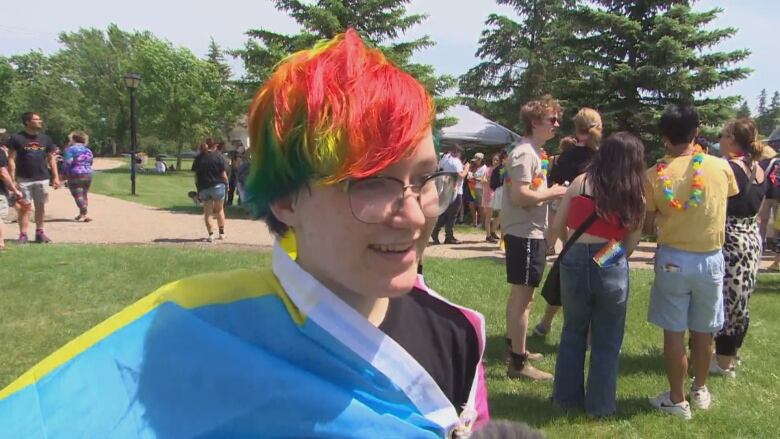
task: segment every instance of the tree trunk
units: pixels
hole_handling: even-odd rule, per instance
[[[179,171],[181,170],[182,156],[182,152],[184,143],[183,141],[179,141],[177,147],[177,155],[176,170]]]
[[[114,139],[110,139],[111,151],[111,155],[115,157],[116,155],[117,157],[117,144],[115,140]]]

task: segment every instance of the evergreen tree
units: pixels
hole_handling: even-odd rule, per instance
[[[249,38],[242,49],[231,51],[234,55],[242,58],[246,71],[245,84],[252,89],[256,89],[270,74],[277,63],[285,56],[293,52],[311,47],[318,40],[331,38],[353,27],[367,41],[381,50],[398,65],[411,73],[435,96],[438,110],[443,111],[455,101],[451,98],[442,97],[445,91],[455,85],[455,79],[446,75],[436,77],[432,66],[412,63],[410,58],[415,52],[436,44],[427,36],[409,41],[398,41],[399,37],[410,28],[423,22],[426,16],[422,14],[407,14],[406,6],[411,0],[320,0],[305,3],[298,0],[273,0],[277,8],[286,12],[302,27],[301,32],[295,35],[283,35],[263,29],[253,29],[246,32]]]
[[[751,116],[751,111],[748,104],[746,100],[743,100],[740,106],[737,110],[735,114],[736,118],[750,118]]]
[[[780,92],[775,91],[772,97],[771,102],[768,108],[767,117],[762,127],[759,127],[759,131],[765,136],[769,136],[774,129],[780,125]]]
[[[766,89],[762,89],[759,95],[758,101],[757,114],[757,118],[765,117],[768,112],[767,101],[767,93]]]
[[[498,4],[511,6],[519,17],[518,22],[504,15],[490,14],[485,23],[486,29],[482,31],[476,56],[482,60],[459,79],[459,90],[465,102],[486,116],[516,131],[522,131],[523,127],[518,115],[518,110],[523,103],[542,95],[554,92],[553,81],[570,72],[571,65],[563,62],[567,47],[560,44],[561,36],[572,31],[565,21],[559,19],[565,7],[573,6],[574,1],[560,0],[496,0]]]
[[[228,140],[229,132],[239,121],[241,115],[245,114],[250,96],[246,89],[239,82],[232,79],[232,71],[225,59],[224,50],[211,38],[206,58],[207,67],[209,71],[206,82],[206,91],[211,97],[214,103],[210,119],[224,140]]]
[[[715,19],[722,9],[713,9],[701,12],[691,10],[689,1],[673,0],[636,1],[632,0],[595,0],[566,11],[564,18],[574,25],[574,35],[565,43],[569,48],[566,58],[579,67],[579,75],[574,79],[563,79],[557,92],[559,96],[568,100],[570,107],[593,106],[603,113],[607,130],[629,130],[640,134],[653,152],[650,157],[658,156],[661,151],[656,126],[659,115],[668,104],[686,102],[695,104],[699,110],[704,124],[719,125],[731,114],[740,97],[700,98],[701,94],[744,78],[750,73],[750,69],[733,65],[749,56],[749,51],[713,52],[710,48],[733,36],[737,29],[729,28],[709,30],[705,27]]]

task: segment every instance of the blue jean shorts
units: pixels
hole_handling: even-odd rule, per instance
[[[201,190],[198,194],[198,197],[201,202],[212,200],[224,200],[225,198],[226,189],[225,184],[218,184],[209,188]]]
[[[718,331],[724,323],[724,312],[722,286],[725,266],[723,254],[720,250],[704,253],[689,252],[665,246],[658,246],[655,262],[655,278],[652,288],[647,320],[669,331],[682,332],[689,330],[705,333]]]

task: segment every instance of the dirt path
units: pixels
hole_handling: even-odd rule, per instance
[[[70,243],[172,244],[202,246],[227,246],[270,247],[273,243],[273,238],[263,222],[241,219],[231,219],[227,221],[226,232],[227,240],[212,244],[203,241],[206,235],[201,215],[177,213],[97,194],[90,194],[90,215],[95,220],[87,223],[73,221],[77,210],[68,189],[51,191],[46,213],[48,234],[55,242]],[[483,234],[476,233],[472,233],[455,233],[463,244],[429,246],[425,255],[449,258],[504,258],[504,252],[495,244],[485,242]],[[655,243],[641,243],[631,259],[633,267],[651,268]],[[98,158],[95,162],[95,170],[113,169],[122,165],[123,160]],[[16,237],[16,224],[6,224],[6,237]],[[771,261],[771,255],[765,255],[762,267],[768,266]]]

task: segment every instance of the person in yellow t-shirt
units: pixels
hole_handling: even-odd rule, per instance
[[[664,329],[664,353],[670,390],[650,399],[653,406],[667,413],[687,419],[691,419],[691,411],[684,388],[687,376],[688,362],[684,340],[685,332],[690,331],[692,336],[695,379],[690,391],[691,403],[698,409],[708,409],[712,399],[706,386],[711,356],[712,334],[720,329],[724,320],[722,288],[724,271],[724,260],[721,249],[724,242],[727,199],[739,192],[732,170],[726,161],[694,150],[694,139],[698,133],[699,117],[695,107],[672,105],[660,117],[659,126],[668,154],[647,172],[646,197],[646,228],[657,232],[658,249],[655,260],[655,276],[648,313],[648,321]]]

